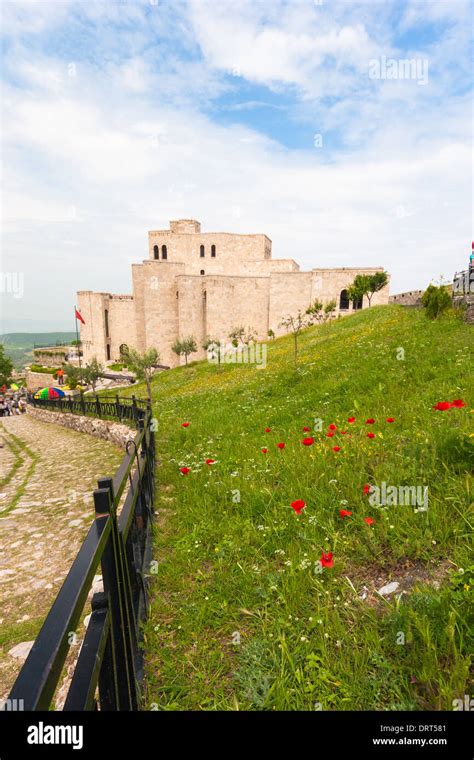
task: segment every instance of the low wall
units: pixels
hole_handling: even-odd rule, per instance
[[[464,306],[466,309],[465,317],[465,321],[470,324],[474,324],[474,294],[467,294],[465,295],[453,296],[453,306]]]
[[[416,290],[395,295],[389,297],[389,303],[393,303],[405,306],[422,306],[421,298],[424,291],[420,290]]]
[[[27,411],[30,416],[43,422],[58,424],[78,432],[83,432],[108,441],[122,448],[125,448],[127,441],[135,438],[137,431],[125,425],[113,421],[103,420],[97,418],[78,415],[71,413],[61,413],[35,407],[29,404],[27,407]]]
[[[26,386],[28,391],[35,392],[41,388],[50,386],[57,385],[57,381],[55,381],[52,374],[27,371],[26,378]]]

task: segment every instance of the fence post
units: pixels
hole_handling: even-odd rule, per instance
[[[99,397],[97,393],[96,392],[95,396],[97,411],[98,416],[101,417],[101,406]]]
[[[84,416],[86,412],[85,409],[85,404],[83,391],[81,388],[80,393],[80,400],[82,413]]]
[[[116,414],[118,419],[121,420],[120,407],[120,403],[118,394],[116,394]]]
[[[72,396],[69,396],[69,405],[70,411],[72,414],[73,410],[73,401]]]
[[[123,598],[119,556],[119,549],[117,539],[117,525],[115,511],[112,504],[111,491],[107,488],[100,488],[93,491],[96,520],[103,519],[112,519],[112,529],[101,559],[104,591],[108,594],[111,614],[111,635],[113,639],[113,648],[115,655],[115,668],[114,677],[118,706],[118,710],[134,710],[134,703],[132,696],[132,675],[129,668],[129,659],[127,649],[128,627],[123,602]]]
[[[137,423],[137,416],[138,412],[136,399],[135,395],[132,395],[132,400],[133,418],[136,425]]]
[[[105,477],[98,480],[99,492],[107,491],[113,519],[112,532],[116,566],[116,577],[120,601],[123,635],[124,655],[126,659],[127,669],[129,699],[130,707],[125,709],[138,710],[139,696],[135,665],[135,657],[138,650],[137,635],[130,583],[129,571],[127,564],[127,554],[118,527],[113,500],[114,496],[113,489],[113,479]],[[104,589],[106,589],[104,575]]]

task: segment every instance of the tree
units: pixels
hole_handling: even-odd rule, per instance
[[[241,326],[232,329],[228,336],[231,340],[231,342],[234,348],[237,348],[239,344],[248,346],[251,343],[255,342],[257,336],[255,330],[249,326],[246,332],[245,327]]]
[[[324,308],[324,321],[331,319],[336,309],[337,303],[336,305],[336,300],[332,300],[327,303]]]
[[[312,316],[298,311],[297,316],[289,316],[282,320],[281,326],[285,327],[288,331],[293,333],[294,343],[294,359],[295,367],[297,367],[298,353],[298,339],[300,334],[303,329],[311,325],[312,321]]]
[[[185,363],[187,367],[188,361],[188,356],[193,353],[197,352],[197,345],[196,340],[194,336],[190,336],[181,340],[177,339],[172,347],[172,351],[179,356],[184,355],[185,359]]]
[[[130,370],[134,372],[139,381],[145,382],[149,401],[151,401],[151,379],[155,365],[159,362],[160,356],[158,352],[155,348],[151,348],[142,354],[133,348],[129,348],[128,353],[128,366]]]
[[[76,388],[81,378],[81,372],[78,366],[72,365],[65,365],[64,369],[68,386],[73,390]]]
[[[83,370],[83,377],[86,383],[91,384],[94,392],[95,388],[97,382],[103,371],[103,368],[95,356],[91,361]]]
[[[332,316],[336,308],[336,301],[334,300],[329,302],[323,306],[322,302],[316,299],[313,304],[307,309],[305,313],[309,316],[311,322],[316,321],[320,323],[328,321]]]
[[[348,295],[351,301],[355,301],[361,298],[365,295],[367,297],[370,308],[372,298],[375,292],[380,291],[388,283],[388,273],[384,272],[377,272],[371,275],[361,274],[356,276],[352,284],[348,289]]]
[[[13,369],[13,363],[10,358],[5,355],[4,350],[4,345],[0,343],[0,384],[1,386],[10,384],[11,376]]]
[[[427,316],[433,319],[437,318],[451,306],[452,301],[448,291],[445,286],[441,285],[439,287],[432,284],[430,284],[423,294],[421,300],[426,312]]]
[[[208,336],[203,343],[202,347],[208,354],[209,357],[213,359],[217,358],[219,365],[221,362],[221,353],[222,345],[220,340],[213,339]]]

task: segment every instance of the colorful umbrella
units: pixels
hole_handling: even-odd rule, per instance
[[[36,393],[34,397],[40,399],[57,399],[66,395],[63,390],[59,388],[55,387],[46,387],[41,389]]]

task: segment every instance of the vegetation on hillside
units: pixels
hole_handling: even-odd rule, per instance
[[[152,709],[354,710],[453,709],[453,701],[473,692],[469,671],[473,639],[472,476],[474,458],[472,424],[472,328],[450,315],[431,321],[423,311],[385,305],[304,330],[299,337],[299,369],[294,368],[292,335],[268,343],[266,370],[247,365],[201,363],[160,374],[152,380],[153,409],[157,419],[158,497],[151,613],[145,627],[147,705]],[[385,485],[421,489],[428,502],[374,504],[373,495]],[[398,582],[396,592],[379,595],[382,586]]]

